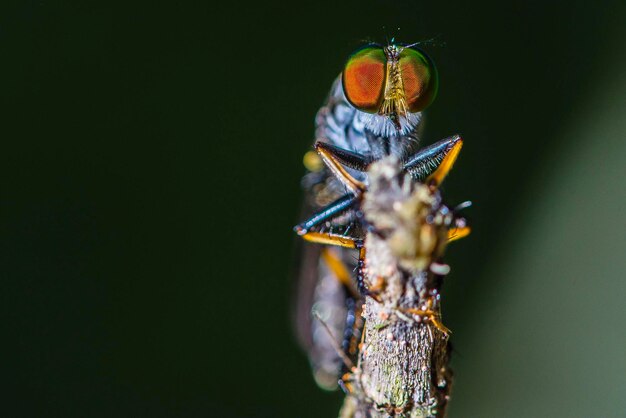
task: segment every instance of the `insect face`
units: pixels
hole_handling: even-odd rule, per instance
[[[342,74],[342,84],[347,100],[357,109],[364,112],[381,116],[388,119],[399,130],[403,130],[403,121],[409,120],[409,115],[422,111],[431,104],[436,95],[438,87],[438,76],[434,63],[424,52],[416,48],[397,45],[390,45],[386,47],[381,47],[377,45],[367,45],[354,53],[349,59]]]

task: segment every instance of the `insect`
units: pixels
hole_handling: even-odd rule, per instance
[[[438,90],[438,75],[433,61],[421,50],[414,45],[400,45],[393,42],[389,45],[368,44],[357,50],[347,61],[343,71],[333,84],[330,95],[316,117],[316,137],[319,147],[331,146],[343,155],[359,154],[365,163],[371,163],[390,155],[406,163],[406,170],[413,179],[422,180],[434,171],[460,140],[456,136],[445,139],[417,152],[422,124],[422,111],[432,103]],[[363,303],[363,295],[357,284],[352,278],[351,271],[358,268],[358,251],[350,248],[306,245],[302,251],[296,315],[296,327],[301,344],[308,352],[316,381],[323,388],[334,389],[346,368],[340,352],[355,362],[363,323],[360,310]],[[358,199],[346,191],[346,186],[333,175],[333,169],[325,165],[314,150],[305,155],[304,162],[309,172],[303,179],[302,184],[305,191],[305,204],[304,215],[309,219],[296,227],[297,233],[304,235],[308,232],[349,233],[353,236],[364,238],[366,233],[358,219],[359,211],[355,209]],[[348,165],[343,169],[360,182],[367,183],[367,174]],[[322,322],[310,316],[312,309]]]

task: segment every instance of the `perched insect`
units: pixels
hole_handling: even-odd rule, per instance
[[[441,323],[440,302],[440,287],[449,267],[440,260],[448,242],[466,236],[470,231],[463,217],[443,204],[438,188],[455,161],[462,145],[461,138],[457,136],[435,171],[423,182],[417,181],[411,173],[416,163],[426,158],[422,150],[405,163],[392,155],[376,160],[320,142],[316,142],[316,149],[325,163],[354,199],[357,220],[365,234],[319,232],[311,229],[323,213],[313,217],[297,229],[304,239],[311,242],[353,249],[359,253],[356,282],[359,292],[365,299],[364,313],[365,331],[356,367],[349,359],[343,358],[350,370],[341,380],[347,397],[340,415],[344,418],[398,417],[426,417],[443,416],[449,397],[452,376],[448,366],[448,329]],[[366,182],[360,181],[347,171],[347,167],[366,174]],[[334,216],[351,209],[343,208],[331,211]]]
[[[392,44],[385,46],[370,44],[358,49],[348,60],[343,71],[333,85],[327,101],[317,114],[315,135],[318,143],[341,148],[345,154],[359,153],[369,164],[391,154],[406,163],[409,174],[416,180],[423,180],[437,167],[458,141],[458,137],[450,137],[423,149],[417,154],[423,111],[435,98],[438,87],[438,75],[433,62],[424,52],[412,45]],[[317,383],[327,389],[336,389],[344,361],[338,353],[337,346],[351,359],[356,360],[362,322],[360,311],[363,297],[349,273],[358,267],[356,250],[316,246],[305,246],[302,251],[296,311],[296,328],[301,344],[307,350]],[[365,233],[354,209],[357,200],[353,195],[345,193],[345,186],[332,175],[332,170],[325,166],[314,150],[305,154],[304,163],[309,172],[301,181],[305,192],[304,215],[310,219],[295,228],[300,235],[310,231],[350,232],[354,236],[364,237]],[[348,165],[344,170],[361,182],[368,182],[365,174]],[[311,310],[324,321],[318,321],[311,317]]]

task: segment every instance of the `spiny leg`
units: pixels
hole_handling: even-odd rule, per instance
[[[300,236],[307,241],[319,244],[323,244],[337,246],[347,248],[358,249],[357,246],[360,245],[362,246],[362,240],[357,238],[352,237],[345,235],[332,233],[312,232],[306,232]]]
[[[314,145],[316,150],[324,162],[331,171],[354,195],[348,194],[341,197],[319,211],[306,221],[296,226],[294,229],[299,235],[304,235],[312,228],[329,219],[337,216],[343,213],[352,207],[366,188],[365,184],[355,178],[344,168],[342,164],[355,169],[363,171],[367,169],[372,161],[371,158],[319,141]]]
[[[346,318],[343,337],[342,344],[342,350],[354,359],[356,352],[353,346],[353,339],[359,337],[355,335],[356,331],[355,327],[357,324],[357,320],[359,308],[357,307],[359,300],[349,296],[346,299]]]
[[[373,161],[372,157],[362,155],[324,142],[318,141],[315,145],[316,150],[320,153],[322,149],[326,153],[330,154],[335,160],[344,165],[353,169],[363,172],[367,170],[369,166]]]
[[[460,150],[462,143],[462,138],[456,135],[437,142],[420,150],[415,154],[404,164],[403,168],[415,178],[421,180],[431,175],[431,177],[441,169],[442,170],[438,175],[438,186],[450,169]]]
[[[356,359],[356,356],[358,353],[360,342],[364,325],[364,319],[361,314],[362,314],[362,299],[355,299],[353,316],[354,320],[351,327],[350,338],[348,346],[348,353]]]
[[[365,283],[365,264],[366,250],[363,242],[361,241],[356,245],[359,251],[359,255],[357,265],[357,276],[356,280],[358,289],[361,295],[366,296],[372,296],[370,292]]]
[[[348,316],[347,327],[350,326],[345,334],[344,345],[347,349],[347,353],[351,356],[356,359],[362,343],[364,335],[365,321],[362,315],[362,310],[364,305],[361,305],[364,299],[360,298],[358,299],[354,299],[353,311],[348,313],[352,313],[353,323],[349,323],[350,318]],[[363,263],[360,263],[359,272],[357,275],[357,286],[363,298],[364,297],[370,293],[364,284]],[[359,260],[364,260],[365,252],[360,249],[360,253]],[[346,375],[340,380],[345,381]],[[373,298],[378,301],[377,297],[372,295]]]
[[[330,147],[325,143],[318,141],[315,145],[316,150],[326,165],[342,184],[345,186],[356,195],[360,195],[365,189],[365,184],[353,177],[345,168],[342,164],[341,159],[335,156],[335,153],[338,148],[334,147]],[[358,154],[354,154],[355,157]]]
[[[348,193],[323,208],[308,219],[294,227],[294,229],[299,235],[303,235],[309,232],[310,229],[332,218],[337,217],[353,207],[357,199],[354,195]]]
[[[437,169],[427,178],[426,183],[432,186],[437,187],[441,184],[449,172],[452,168],[455,162],[462,147],[463,142],[461,137],[457,137],[457,139],[452,147],[449,151],[445,156]]]

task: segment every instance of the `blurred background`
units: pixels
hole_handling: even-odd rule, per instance
[[[461,132],[466,146],[443,189],[448,202],[474,201],[467,213],[475,230],[470,237],[450,247],[447,259],[453,269],[445,288],[444,320],[453,331],[455,384],[449,417],[619,417],[626,411],[626,256],[626,164],[626,4],[622,1],[428,1],[256,2],[120,3],[23,0],[3,3],[0,21],[2,128],[0,207],[3,416],[118,417],[335,417],[343,396],[317,389],[290,327],[295,237],[290,228],[299,220],[301,155],[312,146],[314,116],[351,51],[367,40],[412,42],[435,38],[426,48],[440,71],[440,94],[427,113],[424,144]]]

